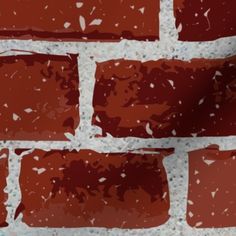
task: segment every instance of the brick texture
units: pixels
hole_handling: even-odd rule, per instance
[[[67,132],[74,134],[74,130],[78,125],[79,121],[78,100],[79,95],[78,86],[78,78],[77,55],[60,56],[35,54],[33,55],[28,55],[8,56],[0,58],[0,76],[1,80],[0,93],[1,93],[0,100],[0,124],[0,140],[66,140],[64,133]]]
[[[7,149],[4,149],[0,150],[0,227],[4,227],[8,226],[8,223],[6,222],[7,212],[6,208],[5,203],[7,199],[7,195],[4,190],[7,184],[6,182],[6,178],[8,175],[8,157],[9,153]]]
[[[206,230],[206,228],[236,227],[236,150],[219,150],[219,146],[210,144],[215,143],[228,149],[236,139],[236,56],[234,52],[236,32],[236,0],[56,0],[0,0],[0,54],[19,52],[17,56],[0,56],[0,146],[7,149],[0,149],[0,227],[11,227],[0,230],[0,235],[50,235],[85,235],[84,227],[98,227],[103,229],[86,229],[87,234],[108,235],[107,229],[114,228],[110,233],[117,235],[225,235],[230,236],[235,235],[235,229]],[[159,227],[146,231],[122,231],[119,229],[141,229]],[[164,165],[163,158],[174,155]],[[106,153],[94,152],[96,147]],[[205,148],[196,150],[202,144]],[[20,51],[24,48],[31,51]],[[40,54],[39,51],[50,54]],[[184,158],[188,154],[188,160]]]
[[[119,60],[114,60],[98,63],[96,74],[96,80],[93,103],[94,108],[93,123],[101,128],[104,136],[108,133],[115,137],[129,137],[127,136],[146,138],[211,136],[223,136],[236,134],[235,115],[233,111],[236,104],[235,95],[236,57],[225,59],[215,59],[211,60],[203,59],[195,59],[189,62],[174,60],[167,60],[151,61],[143,63],[139,61]]]
[[[179,32],[179,39],[185,41],[203,41],[214,40],[223,37],[232,36],[236,36],[236,18],[235,14],[236,4],[235,0],[224,0],[226,1],[218,0],[174,0],[174,5],[176,21],[176,26]]]
[[[8,1],[0,0],[1,7],[0,24],[0,38],[21,38],[25,39],[32,38],[37,38],[51,40],[118,40],[121,38],[143,40],[154,40],[158,39],[159,31],[158,21],[159,5],[159,0],[141,0],[137,1],[133,0],[120,1],[100,0],[88,0],[84,1],[66,0],[68,1],[61,0],[55,1],[51,0],[41,1],[37,1],[31,0],[25,1],[14,0]]]
[[[24,156],[22,161],[20,179],[20,184],[22,199],[20,204],[16,212],[16,218],[21,211],[23,214],[23,222],[32,227],[105,227],[109,228],[113,227],[124,228],[143,228],[157,226],[162,224],[168,220],[169,200],[168,184],[166,174],[162,162],[163,158],[173,153],[173,149],[159,149],[157,154],[145,154],[123,153],[103,154],[95,152],[91,150],[73,151],[63,151],[55,150],[48,152],[40,150],[36,150],[29,154]]]
[[[236,226],[236,180],[235,176],[236,162],[236,150],[226,151],[220,151],[218,145],[212,145],[207,148],[193,151],[189,153],[189,186],[187,212],[187,220],[190,225],[197,228],[228,227]]]

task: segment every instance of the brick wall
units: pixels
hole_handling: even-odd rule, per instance
[[[22,5],[15,3],[14,8],[4,3],[1,18],[0,34],[3,39],[0,43],[2,54],[0,72],[1,77],[0,118],[1,159],[0,166],[2,180],[0,185],[1,211],[1,235],[117,235],[235,235],[235,183],[233,179],[235,167],[235,124],[234,120],[236,61],[235,21],[232,9],[236,8],[234,1],[196,1],[193,6],[191,1],[150,0],[146,1],[128,1],[122,4],[105,1],[95,1],[96,9],[90,2],[72,1],[65,3],[59,0],[56,8],[49,0],[47,5],[41,3]],[[27,8],[36,13],[26,20]]]

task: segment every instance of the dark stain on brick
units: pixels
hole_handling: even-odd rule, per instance
[[[29,150],[31,149],[15,149],[15,153],[18,155],[20,155],[24,152]]]
[[[70,117],[64,121],[63,126],[66,127],[71,127],[69,128],[74,129],[74,119],[71,117]]]
[[[92,165],[81,160],[76,161],[72,161],[69,166],[62,165],[62,168],[64,168],[63,173],[63,178],[61,179],[57,177],[51,178],[51,182],[53,186],[52,191],[54,198],[59,191],[61,187],[68,195],[73,194],[77,197],[80,202],[84,202],[86,196],[84,191],[91,195],[96,195],[96,192],[99,192],[99,186],[103,186],[104,197],[111,197],[109,191],[112,186],[117,186],[117,196],[120,201],[124,201],[124,195],[126,191],[135,190],[141,188],[150,195],[151,201],[155,201],[157,196],[162,197],[163,193],[163,185],[167,184],[166,180],[162,181],[161,173],[154,171],[159,169],[158,162],[156,159],[151,164],[149,163],[136,162],[132,163],[133,155],[131,154],[127,154],[127,162],[122,163],[119,167],[114,167],[116,166],[110,164],[106,170],[101,170],[102,166],[97,161]],[[105,178],[104,182],[99,182],[99,178]],[[122,173],[126,173],[126,177],[124,179],[121,175]],[[78,192],[78,188],[84,189]]]
[[[209,0],[205,1],[199,0],[174,0],[174,9],[176,20],[176,25],[177,29],[181,23],[181,30],[179,33],[179,39],[185,41],[205,41],[214,40],[223,37],[232,36],[236,35],[236,19],[235,15],[236,3],[234,0],[224,0],[226,1],[218,0]]]

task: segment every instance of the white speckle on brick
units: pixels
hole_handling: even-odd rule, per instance
[[[125,173],[121,173],[120,177],[121,176],[123,178],[127,177],[126,176],[126,174]]]
[[[188,213],[188,214],[191,219],[194,215],[190,210]]]
[[[94,19],[92,22],[91,21],[89,25],[101,25],[102,21],[102,19]]]
[[[82,16],[80,16],[79,19],[80,26],[83,32],[85,30],[86,26],[85,18]]]
[[[172,135],[175,136],[177,135],[176,130],[173,129],[172,131]]]
[[[76,6],[77,8],[81,8],[83,6],[83,2],[76,2]]]
[[[15,113],[13,113],[12,117],[14,121],[21,120],[20,116]]]
[[[153,88],[156,86],[152,83],[150,83],[150,87]]]
[[[145,7],[143,7],[138,10],[140,11],[143,15],[145,11]]]
[[[64,28],[66,28],[66,29],[70,27],[71,25],[71,23],[69,22],[65,22],[64,24]]]
[[[150,127],[150,123],[147,123],[146,126],[146,130],[147,134],[152,135],[153,135],[153,132]]]
[[[204,223],[202,222],[197,222],[195,225],[195,227],[198,227],[202,225]]]
[[[24,111],[27,113],[30,113],[34,111],[30,108],[26,108]]]
[[[106,179],[107,178],[103,177],[99,179],[99,182],[102,183],[106,181]]]
[[[206,159],[203,155],[202,160],[208,165],[212,165],[215,161],[216,160],[212,160]]]
[[[199,100],[198,105],[200,105],[204,103],[205,98],[203,98]]]
[[[36,172],[37,172],[38,176],[39,175],[45,172],[47,170],[44,168],[37,168],[35,167],[31,169]]]

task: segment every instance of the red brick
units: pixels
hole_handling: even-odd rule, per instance
[[[1,92],[0,101],[0,140],[66,140],[64,133],[67,132],[74,134],[75,129],[78,125],[79,121],[78,100],[79,95],[78,86],[78,78],[77,55],[58,56],[54,55],[49,55],[36,54],[32,55],[24,55],[0,57],[0,75],[1,81],[0,94]]]
[[[187,220],[189,224],[194,227],[202,228],[217,227],[215,228],[224,227],[229,227],[236,226],[236,180],[235,176],[236,164],[236,150],[226,151],[220,151],[218,145],[212,145],[207,148],[193,151],[189,153],[189,186],[187,212]]]
[[[236,104],[235,96],[236,76],[236,57],[224,59],[195,59],[191,61],[168,60],[164,60],[144,62],[127,60],[113,60],[100,63],[97,64],[96,81],[93,101],[94,111],[93,119],[92,123],[101,128],[104,136],[108,133],[115,137],[125,137],[130,136],[134,137],[149,138],[203,136],[224,136],[236,134],[236,125],[235,127],[236,114],[234,111]]]
[[[7,212],[6,208],[5,203],[7,199],[7,195],[4,190],[7,184],[6,181],[6,179],[8,175],[8,157],[9,153],[7,149],[4,149],[0,150],[0,227],[4,227],[8,226],[8,223],[6,222]]]
[[[20,179],[20,184],[22,199],[20,204],[16,212],[16,217],[21,211],[23,214],[23,222],[32,227],[105,227],[109,228],[113,227],[126,228],[143,228],[161,225],[167,221],[169,217],[168,213],[169,207],[169,195],[167,179],[164,167],[162,161],[164,157],[173,153],[173,149],[159,149],[158,154],[134,154],[130,153],[102,154],[90,150],[74,151],[62,151],[56,150],[48,152],[40,150],[36,150],[32,153],[24,156],[22,160]]]
[[[53,40],[119,40],[120,38],[144,40],[154,40],[158,39],[159,32],[159,22],[158,18],[159,8],[159,0],[141,0],[137,1],[133,0],[120,1],[102,0],[90,0],[82,1],[68,0],[66,1],[62,0],[52,1],[54,0],[38,1],[31,0],[25,1],[14,0],[8,1],[0,0],[1,9],[0,24],[0,38],[21,38],[26,39],[31,38]]]
[[[174,5],[176,21],[176,26],[179,30],[179,39],[185,41],[205,41],[214,40],[223,37],[232,36],[236,36],[236,18],[235,14],[236,4],[235,0],[224,0],[226,1],[218,0],[209,0],[205,1],[201,0],[174,0]]]

